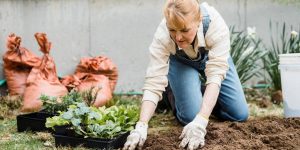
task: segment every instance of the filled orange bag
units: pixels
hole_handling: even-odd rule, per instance
[[[49,54],[51,48],[51,44],[48,40],[45,33],[36,33],[35,36],[40,47],[40,50],[44,53],[41,64],[39,66],[32,68],[32,69],[28,77],[26,82],[27,86],[25,90],[24,96],[24,100],[22,110],[24,112],[28,112],[37,111],[41,108],[42,104],[41,100],[39,99],[42,94],[53,97],[57,97],[65,95],[69,92],[68,91],[65,86],[61,84],[58,78],[56,71],[56,67],[53,59]]]
[[[66,76],[65,76],[61,79],[60,80],[63,85],[69,90],[67,91],[75,90],[73,89],[78,90],[75,88],[81,84],[81,83],[80,79],[75,75],[68,75]]]
[[[109,78],[109,82],[112,93],[113,92],[115,88],[117,82],[118,76],[118,71],[116,66],[112,61],[112,60],[104,56],[97,56],[99,57],[87,58],[82,58],[76,69],[75,74],[80,73],[90,73],[94,74],[103,75],[107,76]]]
[[[32,68],[32,67],[39,66],[42,60],[27,49],[23,47],[20,47],[21,42],[21,38],[20,37],[15,35],[16,34],[10,34],[7,39],[7,50],[5,54],[3,55],[4,69],[4,73],[7,83],[10,95],[20,95],[22,96],[26,87],[26,81],[29,74]]]
[[[84,93],[82,92],[87,92],[92,89],[93,95],[96,95],[96,97],[94,101],[93,100],[92,105],[96,107],[100,107],[106,104],[112,97],[112,93],[111,88],[109,82],[109,78],[104,75],[99,75],[88,73],[78,73],[75,75],[70,75],[65,77],[61,80],[62,84],[66,86],[69,90],[74,89],[79,92]]]

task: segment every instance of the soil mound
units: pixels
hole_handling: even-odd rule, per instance
[[[277,117],[266,117],[264,118],[252,119],[242,123],[234,122],[227,122],[211,121],[207,128],[206,145],[202,148],[205,150],[222,150],[226,149],[230,150],[235,149],[300,149],[300,118],[293,118],[285,119]],[[161,131],[157,133],[150,133],[146,142],[143,149],[152,150],[171,150],[180,149],[179,146],[180,142],[179,137],[182,131],[182,127],[176,126],[177,127],[172,127],[168,130]]]

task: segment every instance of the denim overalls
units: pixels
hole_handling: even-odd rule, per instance
[[[170,55],[168,77],[169,85],[166,89],[166,92],[163,93],[164,101],[171,105],[174,113],[176,117],[182,124],[186,124],[192,121],[196,115],[200,110],[202,103],[202,98],[201,83],[205,83],[206,77],[204,70],[205,70],[206,63],[208,60],[208,51],[203,47],[199,48],[198,58],[193,60],[189,59],[187,55],[176,46],[176,55]],[[213,111],[213,114],[221,119],[235,121],[245,121],[248,117],[248,107],[245,98],[243,90],[234,65],[230,56],[228,60],[229,65],[229,69],[226,74],[226,78],[222,81],[218,99]],[[200,6],[203,17],[202,21],[203,25],[204,37],[209,27],[211,20],[206,8],[201,5]],[[174,97],[174,102],[171,102],[172,97]],[[199,79],[203,77],[203,80]]]

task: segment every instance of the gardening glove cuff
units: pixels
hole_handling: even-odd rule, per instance
[[[206,118],[200,114],[196,115],[196,116],[192,122],[194,122],[194,123],[199,125],[203,128],[205,129],[207,127],[208,123],[208,118]]]

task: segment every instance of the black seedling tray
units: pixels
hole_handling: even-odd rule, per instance
[[[55,129],[54,133],[57,135],[64,135],[71,136],[75,136],[75,131],[69,128],[72,126],[68,125],[63,125],[65,126],[54,126],[54,131]]]
[[[113,139],[109,139],[91,138],[87,138],[79,137],[64,135],[55,134],[53,135],[55,138],[55,143],[56,147],[61,146],[70,146],[72,147],[81,146],[89,148],[106,149],[115,149],[122,148],[126,141],[127,137],[129,134],[129,132],[122,134],[117,137]]]
[[[55,114],[50,114],[46,112],[42,111],[38,112],[28,114],[18,115],[17,118],[17,130],[18,132],[22,132],[27,130],[32,131],[48,131],[52,132],[52,129],[48,128],[45,127],[46,119],[46,118],[55,116]]]

